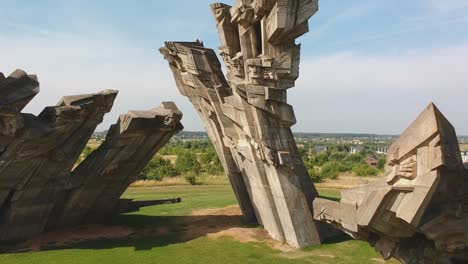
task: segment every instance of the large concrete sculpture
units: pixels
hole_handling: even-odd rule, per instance
[[[292,87],[299,74],[300,45],[295,44],[295,39],[308,31],[308,19],[317,11],[318,5],[317,0],[239,0],[234,7],[223,4],[213,4],[211,7],[216,20],[221,40],[220,53],[227,67],[227,81],[222,73],[220,64],[213,50],[204,48],[201,42],[169,42],[160,51],[168,61],[181,94],[188,97],[201,117],[221,159],[227,174],[231,182],[244,215],[250,220],[257,219],[265,228],[273,238],[297,247],[319,244],[320,240],[311,212],[312,202],[317,193],[301,159],[290,128],[296,122],[292,106],[287,104],[287,89]]]
[[[96,198],[89,208],[72,207],[74,214],[90,216],[98,209],[107,216],[111,213],[121,211],[118,207],[120,195],[143,168],[155,152],[169,140],[171,136],[182,128],[179,122],[181,114],[173,104],[167,103],[160,108],[145,112],[133,112],[122,117],[118,124],[114,126],[108,138],[99,151],[87,158],[77,170],[71,172],[82,151],[98,124],[102,122],[103,116],[110,111],[117,92],[109,90],[94,94],[63,97],[56,106],[46,108],[37,116],[20,112],[39,91],[39,84],[35,76],[28,76],[25,72],[18,70],[7,78],[0,73],[0,240],[9,240],[26,238],[68,223],[64,214],[70,214],[68,205],[80,200],[89,201],[95,189],[101,188],[99,200],[109,206],[103,210]],[[80,218],[72,224],[80,224],[85,221]],[[91,188],[89,192],[81,190]],[[126,200],[126,207],[131,207]]]
[[[172,136],[183,128],[180,122],[182,114],[173,103],[166,102],[157,108],[147,111],[132,111],[125,115],[121,115],[117,123],[111,127],[103,144],[80,164],[71,174],[74,184],[80,187],[71,192],[58,221],[61,225],[70,226],[88,222],[95,223],[106,219],[124,206],[125,200],[118,200],[129,185],[137,180],[139,174],[160,148],[164,146]]]
[[[314,202],[315,219],[334,225],[357,239],[368,241],[387,259],[394,257],[404,263],[468,263],[468,246],[468,172],[464,167],[459,152],[459,146],[454,128],[432,103],[390,148],[385,169],[386,179],[380,183],[368,185],[342,192],[341,203],[317,198]]]

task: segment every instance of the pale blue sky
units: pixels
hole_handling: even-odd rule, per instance
[[[302,43],[301,75],[296,87],[291,89],[289,99],[295,110],[298,122],[293,130],[307,132],[338,132],[399,133],[410,124],[430,101],[434,101],[454,125],[459,134],[468,134],[468,15],[468,0],[357,0],[353,1],[335,0],[320,0],[320,11],[310,20],[310,32],[298,40]],[[93,92],[109,88],[121,90],[113,110],[98,129],[106,129],[120,114],[132,109],[150,109],[164,100],[174,100],[185,114],[183,122],[187,130],[202,130],[203,126],[192,107],[185,98],[179,95],[167,65],[157,50],[167,40],[203,40],[206,46],[217,49],[219,42],[216,29],[209,7],[212,1],[198,0],[160,1],[88,0],[0,0],[0,71],[8,74],[18,67],[38,75],[41,82],[41,92],[25,110],[38,114],[46,105],[54,105],[62,95]]]

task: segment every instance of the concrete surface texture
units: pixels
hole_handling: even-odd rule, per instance
[[[314,202],[315,219],[328,223],[344,231],[357,239],[368,241],[387,259],[394,257],[404,263],[467,263],[468,259],[467,249],[468,197],[467,179],[468,173],[461,160],[459,146],[455,130],[434,104],[430,104],[416,120],[389,149],[385,171],[386,178],[382,181],[342,192],[341,202],[336,202],[318,198]]]
[[[210,7],[215,17],[221,41],[220,54],[227,68],[227,79],[223,74],[220,63],[214,51],[203,47],[202,42],[168,42],[160,50],[168,62],[181,94],[187,97],[198,112],[221,159],[245,217],[264,226],[272,237],[296,247],[301,247],[320,244],[320,237],[312,216],[312,203],[317,193],[300,156],[290,128],[296,123],[292,105],[287,104],[287,89],[292,88],[299,74],[300,45],[295,44],[295,39],[308,31],[308,19],[314,15],[318,9],[318,2],[313,0],[294,0],[253,1],[239,0],[234,7],[223,4],[214,4]]]
[[[106,215],[119,211],[118,205],[120,196],[157,150],[165,144],[173,134],[182,129],[179,121],[182,115],[173,103],[164,103],[161,107],[148,111],[134,111],[122,116],[116,125],[112,126],[111,131],[102,146],[94,152],[74,170],[73,169],[88,141],[105,114],[111,110],[117,91],[107,90],[94,94],[64,96],[56,106],[47,107],[37,116],[20,112],[39,91],[39,83],[36,76],[17,70],[7,78],[0,72],[0,172],[0,240],[13,240],[27,238],[60,226],[83,223],[97,212]],[[69,221],[68,214],[82,216]],[[84,202],[92,206],[82,206]],[[105,209],[101,203],[106,203]]]

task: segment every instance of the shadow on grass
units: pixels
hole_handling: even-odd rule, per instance
[[[326,239],[323,243],[324,244],[336,244],[348,241],[353,240],[351,237],[343,233],[339,234],[341,235],[334,236]]]
[[[333,201],[339,202],[341,199],[342,198],[329,196],[324,195],[320,195],[319,198],[320,198]]]
[[[174,244],[182,243],[206,236],[207,234],[216,233],[234,227],[252,227],[245,223],[242,216],[211,215],[201,216],[152,216],[132,214],[126,215],[118,215],[112,222],[112,225],[126,226],[131,228],[135,232],[126,237],[109,239],[96,237],[96,239],[82,242],[75,241],[74,243],[64,238],[68,242],[59,241],[55,241],[47,243],[41,247],[41,251],[46,251],[66,249],[91,249],[95,250],[110,249],[125,247],[133,247],[136,251],[149,250]],[[31,251],[21,246],[21,243],[12,243],[3,245],[0,250],[1,254],[22,252],[23,253]]]

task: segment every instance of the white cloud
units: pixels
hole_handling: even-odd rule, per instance
[[[460,10],[467,8],[468,8],[468,1],[464,0],[430,0],[430,1],[425,2],[429,4],[430,8],[438,12],[450,12]]]
[[[183,97],[179,95],[169,68],[157,50],[158,46],[151,49],[129,45],[124,39],[110,33],[102,34],[95,34],[91,32],[82,32],[71,34],[44,32],[40,34],[20,35],[3,34],[0,38],[0,53],[1,71],[7,75],[17,68],[23,69],[30,74],[37,74],[41,85],[41,91],[26,108],[25,112],[39,113],[44,107],[56,104],[62,96],[75,94],[92,93],[107,89],[115,89],[120,91],[111,113],[107,115],[104,122],[98,129],[106,129],[110,124],[115,122],[119,114],[135,109],[148,109],[158,106],[160,102],[169,100],[176,101],[182,110],[190,115],[191,108]],[[198,123],[194,122],[191,126],[201,128]],[[187,120],[197,120],[192,117]]]
[[[383,55],[368,55],[350,52],[341,52],[315,57],[302,57],[301,75],[296,88],[290,89],[290,103],[294,106],[298,120],[295,130],[315,132],[361,132],[400,133],[430,101],[435,101],[461,134],[468,134],[466,98],[468,98],[468,44],[438,49],[423,49],[404,53]],[[174,100],[184,113],[184,124],[188,130],[202,130],[202,125],[192,106],[178,92],[169,68],[157,49],[163,43],[156,43],[152,49],[137,44],[110,31],[95,32],[85,29],[76,33],[39,32],[33,27],[16,34],[0,34],[0,53],[1,71],[7,74],[18,68],[37,74],[41,83],[41,93],[31,102],[25,111],[37,113],[48,105],[53,105],[64,95],[95,92],[105,89],[121,90],[112,112],[99,129],[105,129],[116,120],[118,115],[132,109],[150,109],[165,100]]]
[[[423,50],[391,55],[366,55],[344,52],[319,57],[305,58],[301,65],[302,73],[307,72],[312,74],[304,74],[298,82],[303,85],[306,83],[323,85],[327,85],[327,92],[366,91],[373,91],[380,88],[386,88],[395,91],[430,91],[436,93],[451,91],[452,92],[463,92],[468,84],[468,45],[442,49]]]
[[[468,113],[466,101],[468,97],[468,44],[449,48],[420,50],[402,54],[376,55],[368,55],[346,52],[338,53],[316,57],[304,58],[301,65],[301,76],[297,83],[297,87],[290,90],[290,102],[295,108],[298,120],[295,131],[340,132],[355,132],[400,133],[424,108],[429,102],[434,101],[441,109],[458,130],[460,134],[468,134],[468,124],[466,120]]]
[[[307,38],[315,40],[319,39],[321,37],[337,24],[346,22],[352,20],[356,18],[362,17],[371,12],[378,7],[378,3],[382,0],[374,0],[358,4],[352,3],[352,5],[344,9],[330,17],[321,23],[312,27],[313,28],[308,34]],[[321,9],[321,7],[318,8]]]

